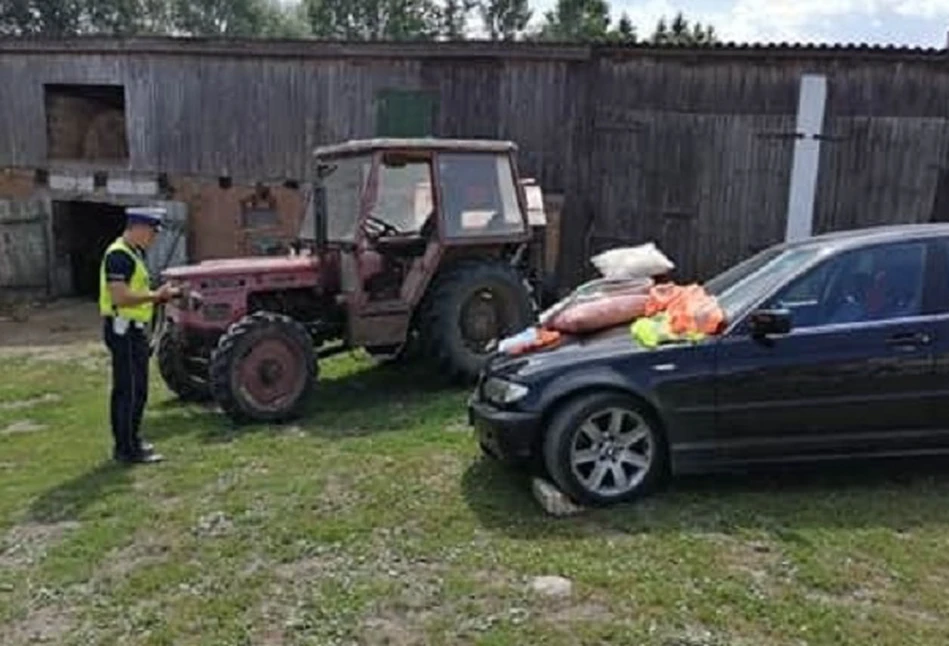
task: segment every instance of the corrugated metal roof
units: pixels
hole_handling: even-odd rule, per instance
[[[232,57],[290,57],[297,58],[342,57],[533,58],[572,60],[588,59],[597,54],[638,56],[645,55],[786,55],[900,57],[946,59],[949,50],[941,48],[887,44],[849,43],[748,43],[726,42],[703,46],[660,45],[649,43],[621,44],[582,44],[565,42],[523,41],[514,42],[477,40],[433,42],[363,42],[269,39],[148,37],[128,38],[85,36],[65,39],[17,38],[0,38],[0,54],[60,54],[64,53],[189,55],[196,56],[208,55]]]
[[[700,52],[713,50],[756,51],[773,51],[842,52],[882,52],[921,53],[943,55],[947,53],[947,49],[941,48],[888,44],[856,43],[806,43],[784,42],[743,43],[732,41],[724,41],[707,45],[693,46],[670,44],[637,43],[630,45],[600,45],[599,49],[637,49],[660,50],[686,50]]]

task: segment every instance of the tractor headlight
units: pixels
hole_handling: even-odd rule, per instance
[[[506,405],[514,403],[522,399],[528,394],[529,390],[527,386],[513,382],[498,378],[489,378],[484,383],[482,387],[482,394],[485,399],[495,404],[502,405]]]

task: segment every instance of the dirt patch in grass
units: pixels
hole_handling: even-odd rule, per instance
[[[433,611],[412,611],[395,614],[391,612],[384,615],[369,617],[363,621],[360,631],[360,643],[369,646],[416,646],[426,644],[426,625],[433,615]]]
[[[806,594],[806,598],[823,606],[833,608],[845,608],[866,613],[873,612],[880,612],[899,618],[912,625],[927,624],[935,625],[942,620],[939,616],[929,611],[910,607],[879,597],[869,590],[861,588],[842,594],[831,594],[824,592],[810,592]]]
[[[314,508],[323,513],[331,513],[344,512],[357,506],[362,502],[357,486],[357,479],[348,474],[331,473],[324,479],[322,488],[314,501]]]
[[[56,523],[30,523],[15,526],[7,532],[0,543],[0,567],[17,568],[30,566],[42,559],[49,548],[58,542],[68,532],[78,527],[79,523],[72,521],[65,521]]]
[[[557,625],[578,622],[594,622],[611,621],[616,618],[612,611],[604,604],[594,601],[575,602],[575,601],[564,600],[555,602],[547,602],[547,608],[542,607],[539,613],[545,621]]]
[[[96,572],[95,579],[120,580],[142,567],[167,561],[171,547],[166,540],[160,536],[149,534],[138,536],[132,544],[111,551],[103,560],[104,565]]]
[[[281,608],[269,608],[269,618],[262,623],[272,627],[276,620],[291,624],[295,601],[306,597],[314,582],[336,582],[347,588],[369,582],[386,586],[392,591],[384,599],[358,612],[353,635],[357,643],[372,646],[411,646],[429,643],[429,631],[436,625],[452,632],[454,643],[468,643],[467,637],[481,633],[506,617],[508,603],[504,593],[512,588],[509,578],[500,573],[457,571],[446,563],[402,556],[381,544],[364,552],[352,553],[340,547],[322,546],[304,558],[275,566],[272,571],[277,580],[272,589],[271,599],[281,599]],[[451,591],[452,581],[467,582],[464,589]]]
[[[328,576],[340,570],[342,563],[342,558],[332,554],[327,554],[308,557],[300,560],[279,565],[273,569],[275,577],[287,581],[303,581],[317,577]]]
[[[547,602],[543,600],[531,601],[517,597],[513,580],[502,573],[477,570],[469,572],[453,570],[445,564],[424,562],[414,563],[403,571],[395,573],[395,577],[401,584],[385,603],[373,605],[363,616],[358,633],[360,643],[378,645],[411,646],[429,643],[429,634],[433,629],[447,633],[449,643],[474,643],[479,635],[502,623],[519,624],[527,621],[530,616],[543,614],[542,608]],[[451,579],[467,581],[471,588],[462,590],[452,589]]]
[[[40,424],[28,419],[24,419],[13,422],[0,430],[0,436],[21,434],[35,432],[44,430],[48,427],[46,425]]]
[[[934,613],[897,601],[891,597],[891,582],[880,576],[871,576],[861,580],[862,584],[840,592],[816,591],[808,591],[804,596],[809,600],[825,606],[868,612],[881,612],[892,615],[912,624],[937,624],[941,618]]]
[[[62,299],[54,302],[19,307],[15,313],[0,317],[0,346],[9,351],[35,349],[41,346],[54,346],[78,344],[98,341],[101,323],[96,302],[76,299]]]
[[[763,642],[747,640],[736,640],[731,637],[727,640],[715,635],[709,630],[703,627],[697,626],[690,626],[686,628],[664,637],[660,643],[663,646],[739,646],[757,644]]]
[[[287,643],[286,634],[286,608],[280,604],[267,600],[261,605],[253,619],[253,629],[250,643],[261,646],[282,646]]]
[[[793,564],[784,555],[779,547],[772,542],[760,539],[753,540],[722,534],[709,535],[710,540],[720,547],[718,553],[729,569],[749,577],[753,585],[763,592],[773,592],[776,586],[787,581],[794,573]]]
[[[53,393],[47,393],[42,395],[25,399],[5,402],[0,402],[0,411],[8,411],[28,409],[44,404],[51,404],[61,401],[61,397]]]
[[[7,646],[17,646],[37,643],[60,644],[70,632],[74,624],[74,617],[68,609],[54,606],[45,606],[30,610],[26,617],[0,627],[0,644]]]

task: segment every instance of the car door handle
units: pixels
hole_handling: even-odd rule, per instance
[[[887,344],[893,346],[922,345],[928,345],[931,343],[932,339],[930,335],[922,332],[916,333],[905,333],[893,335],[887,339]]]

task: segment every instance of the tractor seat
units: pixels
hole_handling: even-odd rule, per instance
[[[419,235],[405,235],[403,236],[388,236],[377,238],[374,243],[375,250],[381,254],[385,255],[404,256],[411,256],[415,257],[423,255],[427,247],[428,240],[423,236]]]

